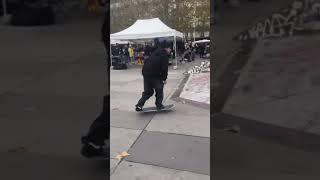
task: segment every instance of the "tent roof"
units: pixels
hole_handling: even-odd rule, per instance
[[[130,41],[118,40],[114,39],[110,39],[110,44],[130,44],[131,42]]]
[[[203,40],[194,41],[194,43],[206,43],[211,41],[207,39],[201,39]]]
[[[124,40],[145,39],[150,39],[160,37],[168,37],[172,36],[183,37],[182,33],[173,29],[169,27],[165,24],[158,18],[154,18],[152,19],[140,19],[138,20],[132,25],[126,29],[117,33],[112,34],[109,36],[113,39]]]

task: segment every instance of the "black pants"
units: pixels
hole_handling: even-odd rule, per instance
[[[156,100],[155,105],[157,106],[161,106],[162,104],[164,94],[163,91],[164,85],[163,81],[159,78],[144,78],[144,91],[141,98],[138,102],[137,106],[143,107],[145,103],[149,98],[153,96],[155,90],[156,94],[154,95],[156,96]]]
[[[105,140],[109,139],[110,131],[110,110],[109,99],[109,95],[106,95],[103,100],[103,108],[102,112],[99,115],[94,121],[91,125],[88,134],[82,139],[88,142],[92,142],[97,145],[105,145]]]

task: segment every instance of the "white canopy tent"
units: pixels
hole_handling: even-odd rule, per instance
[[[134,24],[127,28],[117,33],[115,33],[110,35],[110,39],[121,40],[128,40],[132,41],[137,40],[150,39],[164,37],[173,37],[174,39],[174,45],[175,55],[177,54],[176,49],[177,45],[176,44],[176,38],[178,37],[183,38],[183,33],[169,27],[165,24],[158,18],[154,18],[150,19],[141,19],[137,20]],[[176,66],[177,68],[177,59],[175,56]]]
[[[121,40],[110,39],[110,44],[130,44],[133,42]]]
[[[201,39],[203,40],[194,41],[194,43],[209,43],[211,41],[207,39]]]
[[[169,27],[165,24],[158,18],[155,18],[151,19],[142,19],[138,20],[132,25],[126,29],[123,30],[117,33],[111,34],[110,39],[127,40],[148,39],[149,39],[161,37],[169,37],[173,36],[180,37],[184,37],[182,33],[173,29]]]

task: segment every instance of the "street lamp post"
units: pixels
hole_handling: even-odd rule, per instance
[[[195,29],[194,27],[193,38],[194,43],[195,41],[195,36],[196,34]]]
[[[193,19],[193,25],[192,23],[193,27],[193,41],[195,41],[196,31],[195,30],[196,26],[196,22],[197,20],[195,16]]]

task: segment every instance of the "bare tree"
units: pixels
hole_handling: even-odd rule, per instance
[[[111,8],[110,19],[111,17],[111,32],[116,32],[121,30],[129,26],[133,23],[138,19],[144,18],[153,18],[158,17],[165,23],[169,26],[180,31],[185,32],[192,32],[196,30],[200,32],[205,32],[209,30],[210,2],[209,0],[202,0],[198,1],[194,0],[111,0],[111,4],[116,4],[115,7]],[[197,23],[195,23],[196,27],[195,28],[193,23],[196,19]]]

